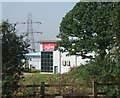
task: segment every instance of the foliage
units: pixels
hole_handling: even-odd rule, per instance
[[[63,52],[68,51],[70,55],[79,55],[83,57],[84,58],[91,58],[92,54],[91,56],[86,54],[90,53],[94,53],[97,55],[101,56],[102,59],[104,59],[104,56],[108,53],[106,52],[110,52],[113,47],[117,41],[116,42],[118,34],[119,35],[118,31],[120,30],[119,21],[119,12],[120,3],[111,2],[107,3],[109,2],[80,2],[76,4],[76,6],[70,11],[69,11],[63,19],[60,25],[60,33],[58,36],[61,40],[60,42],[59,40],[57,46],[60,47],[59,50]]]
[[[74,79],[69,77],[68,74],[47,74],[33,73],[35,74],[29,73],[25,73],[24,75],[25,77],[22,81],[21,79],[20,85],[25,84],[25,85],[27,84],[32,85],[36,84],[34,85],[40,85],[40,82],[45,82],[45,84],[58,84],[59,86],[46,87],[45,90],[45,94],[48,94],[53,95],[55,94],[58,95],[56,94],[61,95],[77,95],[75,96],[80,95],[82,96],[85,95],[87,96],[89,93],[92,93],[92,84],[90,83],[85,82],[87,81],[78,81],[78,79]],[[34,94],[37,96],[34,98],[38,98],[37,94],[38,96],[40,93],[40,88],[38,87],[25,87],[24,85],[18,89],[19,90],[15,92],[14,95]],[[68,84],[70,86],[60,86],[61,84],[66,85]]]
[[[48,74],[34,73],[25,73],[23,74],[24,78],[20,80],[19,85],[35,85],[33,84],[38,85],[40,85],[41,81],[42,82],[48,83],[50,77],[52,77],[56,78],[60,76],[57,74]],[[35,93],[37,95],[38,94],[39,96],[40,92],[40,88],[38,87],[39,88],[35,87],[32,87],[28,88],[24,86],[22,87],[21,87],[17,90],[16,91],[15,93],[14,91],[14,97],[16,95],[33,94]],[[36,98],[38,98],[37,96]]]
[[[97,56],[96,59],[90,60],[89,63],[85,64],[86,65],[82,65],[70,71],[69,74],[75,78],[80,78],[82,80],[87,80],[91,81],[92,80],[100,82],[102,81],[103,82],[112,82],[116,83],[117,81],[119,84],[120,72],[119,74],[120,70],[118,64],[114,63],[116,62],[114,61],[113,60],[109,58],[105,58],[105,60],[101,62],[99,62],[99,58]],[[102,66],[100,65],[103,64]]]
[[[20,84],[29,84],[29,85],[33,83],[37,84],[41,84],[39,83],[42,82],[48,83],[48,78],[51,77],[59,77],[59,75],[57,74],[48,74],[34,73],[25,73],[22,75],[26,78],[21,79],[19,83]]]
[[[24,68],[23,71],[23,72],[30,73],[40,73],[42,71],[35,69]]]
[[[71,95],[75,96],[73,95],[78,96],[76,95],[82,96],[86,96],[93,91],[90,90],[91,83],[87,83],[86,81],[79,81],[78,79],[74,79],[68,76],[70,75],[67,74],[63,74],[58,77],[50,77],[48,80],[48,84],[52,84],[65,85],[69,85],[67,86],[60,86],[50,87],[46,89],[46,93],[49,94],[55,94],[64,95],[62,96],[67,95]]]
[[[99,59],[101,58],[97,57],[95,59],[88,61],[90,62],[84,65],[82,65],[70,71],[69,74],[72,78],[77,79],[79,79],[79,81],[87,80],[88,81],[97,81],[99,83],[120,83],[120,65],[119,65],[113,60],[108,57],[104,59],[105,60],[101,62]],[[105,93],[109,96],[115,95],[115,94],[119,95],[120,91],[120,89],[119,85],[115,84],[117,85],[109,86],[111,85],[106,86],[108,85],[104,86],[106,85],[102,86],[98,86],[99,90],[101,90],[103,92],[107,92]],[[103,64],[102,66],[100,65]]]
[[[120,2],[78,2],[72,10],[68,12],[64,18],[63,19],[60,25],[60,33],[58,36],[61,40],[57,42],[57,47],[60,51],[64,52],[68,52],[69,55],[75,55],[82,56],[83,59],[88,58],[91,60],[86,64],[79,67],[72,71],[73,77],[82,79],[87,80],[96,80],[99,82],[120,82]],[[119,89],[119,85],[118,87],[117,91]]]
[[[22,36],[20,37],[16,35],[16,32],[15,25],[13,25],[9,23],[7,22],[9,21],[3,21],[0,27],[2,39],[2,81],[3,89],[2,91],[3,95],[10,95],[18,88],[16,87],[14,88],[9,86],[16,86],[18,83],[20,79],[20,77],[22,73],[22,68],[23,64],[22,60],[26,58],[22,55],[25,54],[27,51],[28,53],[27,49],[28,45],[27,43],[23,41],[23,37]]]
[[[88,80],[89,82],[90,79],[88,75],[88,72],[86,70],[86,65],[82,65],[77,67],[76,67],[69,71],[68,74],[71,78],[76,79],[80,80],[78,81]]]

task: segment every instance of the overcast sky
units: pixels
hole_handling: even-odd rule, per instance
[[[56,36],[59,32],[59,26],[62,19],[66,14],[68,12],[75,6],[76,2],[3,2],[2,5],[2,19],[4,20],[8,19],[10,23],[21,22],[25,22],[27,21],[28,13],[30,12],[32,15],[32,20],[37,22],[41,22],[43,24],[33,24],[33,30],[36,32],[44,32],[41,34],[34,34],[35,40],[35,41],[46,40],[56,40]],[[27,30],[27,25],[19,24],[17,26],[18,32],[26,32]],[[37,47],[39,47],[38,44]]]

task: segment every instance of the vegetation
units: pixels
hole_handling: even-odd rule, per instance
[[[25,73],[23,74],[24,78],[20,80],[22,81],[19,82],[19,84],[27,84],[25,85],[29,84],[29,85],[34,83],[35,84],[40,84],[42,82],[46,82],[47,83],[48,82],[48,78],[51,77],[59,77],[59,74],[48,74],[34,73]]]
[[[52,95],[56,94],[63,95],[74,95],[78,96],[76,95],[82,95],[80,96],[86,95],[86,96],[90,94],[91,92],[92,94],[91,86],[92,88],[92,84],[90,83],[88,83],[84,81],[78,81],[78,79],[74,79],[68,76],[70,75],[66,74],[49,74],[33,73],[34,74],[30,73],[24,73],[25,78],[21,80],[19,84],[23,85],[22,84],[28,85],[27,84],[31,85],[36,84],[40,85],[41,82],[44,82],[48,84],[56,84],[60,85],[65,84],[63,85],[71,84],[73,85],[65,86],[60,86],[46,87],[45,89],[45,93],[48,94]],[[38,97],[37,95],[41,94],[40,93],[40,88],[38,87],[34,87],[28,88],[24,86],[20,88],[18,88],[20,89],[13,94],[17,95],[30,94],[34,94]]]
[[[119,27],[119,11],[120,3],[108,3],[86,2],[78,2],[75,7],[69,12],[67,14],[63,19],[60,25],[60,32],[61,32],[58,37],[62,40],[58,42],[58,47],[65,47],[63,48],[59,48],[62,52],[67,51],[68,51],[70,55],[79,55],[83,57],[84,58],[89,58],[93,55],[89,56],[86,54],[90,53],[94,53],[103,59],[107,53],[110,53],[113,48],[113,45],[115,48],[115,44],[119,45],[118,38],[119,33],[118,32],[120,28]]]
[[[87,62],[87,64],[81,66],[74,71],[73,69],[72,75],[76,78],[82,77],[81,78],[81,79],[88,80],[95,80],[99,82],[112,82],[116,83],[116,82],[120,83],[120,2],[80,2],[75,5],[75,7],[70,11],[69,11],[63,19],[60,25],[60,33],[57,37],[61,39],[57,44],[58,49],[63,52],[68,52],[68,55],[75,55],[82,56],[83,59],[89,58],[89,62]],[[115,93],[119,94],[119,86],[117,86],[117,91],[114,90],[114,95]],[[113,92],[112,88],[111,91]]]
[[[20,37],[16,35],[16,32],[15,25],[13,25],[9,23],[7,22],[9,21],[3,21],[1,25],[0,26],[0,33],[2,37],[2,87],[3,87],[2,91],[3,95],[11,96],[10,95],[17,89],[16,87],[14,88],[9,86],[16,86],[18,83],[21,77],[22,73],[22,68],[23,64],[22,60],[26,58],[22,55],[25,54],[27,51],[28,53],[27,49],[28,45],[27,43],[23,41],[23,37],[22,36]]]
[[[25,78],[21,80],[23,62],[21,61],[26,58],[21,54],[25,54],[27,51],[28,44],[27,43],[23,41],[23,36],[19,37],[16,35],[16,31],[15,26],[12,25],[7,22],[9,21],[3,21],[0,27],[0,31],[3,38],[2,39],[2,60],[3,64],[2,68],[3,70],[2,74],[3,86],[3,95],[11,95],[18,88],[13,88],[8,86],[15,86],[18,84],[34,84],[32,83],[38,84],[43,81],[47,83],[76,83],[80,82],[77,80],[87,80],[89,81],[94,80],[100,82],[108,82],[119,83],[120,81],[120,2],[80,2],[76,4],[76,5],[71,11],[67,13],[65,17],[63,19],[60,25],[60,33],[57,37],[61,39],[57,44],[58,49],[63,52],[68,52],[68,55],[75,55],[80,56],[84,59],[88,58],[89,60],[86,64],[82,65],[81,66],[74,69],[69,73],[70,77],[66,77],[57,75],[48,75],[35,73],[31,75],[31,73],[27,74],[25,74]],[[120,93],[120,86],[117,85],[115,89],[112,88],[114,87],[103,87],[102,90],[107,92],[108,95],[119,95]],[[71,93],[69,92],[71,91],[67,92],[68,89],[73,89],[72,87],[68,88],[68,87],[65,88],[61,88],[57,91],[63,93]],[[55,91],[51,88],[49,93],[53,93]],[[46,79],[50,76],[52,76],[52,78],[48,80]],[[23,92],[24,94],[25,92],[26,88]],[[76,90],[77,89],[72,90],[75,92]],[[72,77],[73,79],[69,78]],[[62,89],[63,91],[60,90]]]
[[[42,82],[48,83],[52,76],[52,80],[54,78],[55,79],[59,77],[61,75],[57,74],[48,74],[34,73],[25,73],[23,74],[24,78],[20,80],[19,85],[35,85],[33,84],[38,85],[40,85],[41,81]],[[36,93],[35,95],[38,97],[37,94],[39,95],[40,93],[40,88],[38,87],[39,88],[33,87],[29,87],[31,88],[26,87],[22,86],[24,87],[20,87],[19,89],[15,91],[13,95],[21,95],[32,94]]]
[[[35,69],[24,68],[23,71],[23,72],[28,73],[40,73],[42,71]]]
[[[92,94],[92,90],[90,90],[91,83],[90,82],[88,83],[85,81],[79,81],[78,79],[74,79],[67,74],[63,74],[58,77],[50,77],[48,80],[48,84],[56,84],[60,85],[64,84],[62,85],[72,84],[68,86],[62,86],[54,87],[50,87],[46,89],[46,93],[51,94],[51,95],[54,94],[59,94],[64,96],[65,95],[74,95],[72,96],[76,95],[74,96],[80,95],[78,96],[82,95],[80,96],[86,96],[90,94],[91,92]]]

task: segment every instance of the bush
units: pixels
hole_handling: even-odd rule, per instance
[[[2,37],[2,94],[6,96],[11,96],[16,89],[17,91],[17,86],[22,74],[22,68],[23,64],[22,60],[25,59],[26,59],[23,54],[27,53],[28,51],[28,49],[27,49],[29,45],[28,46],[27,42],[23,41],[23,36],[20,36],[20,37],[16,35],[16,33],[15,24],[13,27],[13,25],[8,23],[8,21],[3,21],[1,25],[0,26],[0,34]]]
[[[77,95],[75,96],[79,95],[83,96],[89,94],[90,93],[88,83],[84,81],[81,82],[76,79],[74,79],[70,78],[67,74],[64,74],[60,75],[60,76],[56,78],[57,77],[50,77],[48,80],[48,84],[54,84],[63,85],[61,84],[66,85],[67,84],[70,86],[59,86],[46,88],[46,93],[49,94],[59,94],[64,96],[65,95]]]
[[[25,69],[24,67],[22,71],[28,73],[40,73],[41,71],[42,70],[35,69],[31,69],[27,67]]]

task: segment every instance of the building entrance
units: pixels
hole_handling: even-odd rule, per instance
[[[41,53],[41,72],[53,72],[53,52],[51,51],[47,52],[49,51],[46,52],[46,51],[42,52]]]

